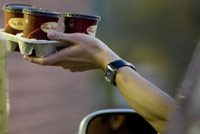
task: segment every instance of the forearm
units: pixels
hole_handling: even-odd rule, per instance
[[[118,86],[120,91],[124,97],[130,105],[138,113],[142,116],[158,131],[162,133],[164,130],[168,121],[170,115],[175,106],[175,100],[171,97],[142,77],[136,72],[132,69],[128,67],[124,67],[117,70],[116,79],[117,86]]]
[[[163,132],[168,122],[169,117],[171,114],[176,104],[175,100],[160,89],[142,77],[135,71],[129,67],[122,67],[117,70],[116,77],[116,82],[119,89],[122,94],[131,107],[139,114],[145,118],[155,129],[161,133]],[[103,49],[99,60],[97,61],[101,61],[102,69],[106,70],[105,69],[108,63],[109,63],[116,60],[121,59],[121,58],[108,48],[107,49]]]

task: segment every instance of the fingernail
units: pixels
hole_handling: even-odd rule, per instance
[[[52,39],[55,38],[55,32],[51,31],[48,32],[48,37]]]

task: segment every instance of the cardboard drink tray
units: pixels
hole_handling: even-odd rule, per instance
[[[28,39],[23,37],[23,33],[20,33],[16,35],[14,35],[4,32],[4,29],[0,29],[0,33],[1,33],[5,36],[6,40],[6,49],[8,52],[12,52],[16,50],[17,47],[19,47],[19,49],[22,55],[26,56],[28,55],[32,55],[34,51],[36,57],[40,57],[42,58],[50,55],[54,53],[55,53],[62,48],[69,46],[67,43],[51,40],[44,40]]]

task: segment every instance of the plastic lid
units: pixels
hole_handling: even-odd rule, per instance
[[[87,19],[92,20],[96,20],[100,21],[101,19],[101,17],[100,16],[90,15],[79,14],[67,13],[62,13],[62,16],[65,17],[78,18]]]
[[[23,13],[26,14],[37,16],[44,16],[49,17],[58,18],[62,15],[60,13],[54,12],[53,12],[39,8],[25,8],[24,10],[23,8]]]
[[[29,8],[34,6],[31,5],[19,4],[18,4],[6,4],[3,6],[3,10],[4,10],[8,12],[21,13],[23,12],[21,11],[25,8]]]

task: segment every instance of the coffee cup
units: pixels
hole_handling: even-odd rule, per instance
[[[19,33],[23,32],[24,24],[24,16],[22,12],[23,9],[25,8],[32,7],[31,5],[19,4],[5,4],[3,7],[4,12],[5,16],[5,23],[4,30],[5,28],[4,32],[5,32],[15,35],[18,33]]]
[[[66,13],[63,13],[62,16],[63,16],[64,33],[83,33],[93,36],[97,35],[96,34],[98,24],[98,20],[99,22],[101,18],[100,16],[89,15],[79,14]]]
[[[48,31],[53,31],[57,30],[59,18],[60,18],[61,14],[54,12],[53,12],[39,8],[27,8],[23,10],[24,16],[24,27],[23,36],[26,38],[30,39],[45,40],[49,40],[47,36]]]

